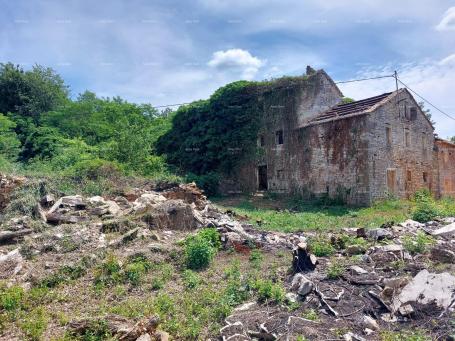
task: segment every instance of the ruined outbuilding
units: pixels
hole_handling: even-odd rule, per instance
[[[316,71],[308,67],[306,75],[295,79],[290,84],[279,82],[258,98],[261,109],[261,126],[257,140],[258,153],[256,157],[245,162],[228,178],[223,181],[221,187],[224,193],[267,191],[312,197],[328,197],[355,205],[370,205],[373,201],[392,195],[403,198],[408,197],[420,188],[427,188],[437,197],[455,195],[455,144],[436,138],[432,124],[408,90],[404,89],[353,102],[347,102],[333,80],[322,70]]]

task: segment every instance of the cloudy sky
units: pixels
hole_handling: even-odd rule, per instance
[[[241,79],[259,80],[273,77],[302,74],[308,64],[316,68],[323,68],[336,80],[343,80],[390,74],[396,69],[403,82],[448,113],[455,117],[455,1],[437,0],[323,0],[195,0],[191,1],[155,0],[55,0],[51,1],[29,0],[0,0],[0,62],[12,61],[28,68],[35,63],[53,67],[64,77],[74,96],[87,89],[103,96],[118,95],[131,101],[151,103],[155,106],[186,102],[207,97],[217,88],[230,81]],[[393,90],[395,85],[393,79],[346,84],[340,87],[345,95],[358,99]],[[437,131],[441,137],[455,136],[455,121],[432,109]]]

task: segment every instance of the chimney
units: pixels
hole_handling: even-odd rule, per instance
[[[316,70],[311,67],[312,66],[307,65],[306,70],[306,75],[308,76],[312,74],[316,73]]]

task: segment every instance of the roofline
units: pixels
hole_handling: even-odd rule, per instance
[[[440,137],[435,137],[435,142],[437,143],[439,143],[437,142],[442,143],[450,145],[450,146],[455,148],[455,143],[452,142],[445,139],[439,138]]]
[[[386,97],[371,107],[362,111],[357,112],[355,113],[344,115],[340,115],[322,120],[317,121],[309,122],[300,128],[316,125],[339,120],[352,117],[368,114],[372,112],[389,101],[392,97],[394,95],[398,92],[395,91],[391,93]],[[352,102],[349,104],[365,100],[366,100],[370,98],[377,97],[378,96],[373,96],[364,99]],[[329,108],[329,109],[323,112],[323,113],[328,111],[332,109],[333,108]],[[400,89],[397,91],[399,92],[403,90],[404,89]]]
[[[298,128],[302,128],[312,126],[329,122],[337,121],[343,119],[368,114],[374,111],[388,102],[401,93],[406,92],[411,97],[414,102],[416,106],[420,108],[419,104],[417,103],[415,99],[409,91],[405,88],[401,88],[396,90],[391,93],[386,97],[371,107],[367,109],[353,114],[341,115],[323,120],[313,122],[309,122],[306,124]],[[421,109],[420,110],[423,115],[434,131],[435,129],[433,125],[426,115],[425,115]],[[353,103],[378,96],[373,96],[364,99],[352,102]],[[331,108],[323,112],[323,113],[331,110]]]

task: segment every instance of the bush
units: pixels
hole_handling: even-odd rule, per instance
[[[196,237],[188,238],[185,244],[185,255],[186,259],[187,267],[191,269],[196,270],[204,268],[208,266],[212,260],[216,252],[216,250],[208,240],[200,237],[201,236],[194,236]]]
[[[219,233],[213,228],[207,228],[199,231],[197,235],[188,237],[185,241],[185,251],[186,261],[188,268],[195,270],[204,268],[208,266],[212,260],[218,250],[221,246],[221,243]]]
[[[434,203],[434,202],[429,201],[427,202],[423,202],[419,203],[417,207],[414,211],[412,217],[412,219],[417,221],[423,223],[433,220],[440,215],[440,214],[439,210]]]
[[[221,242],[220,235],[216,229],[214,228],[204,228],[198,232],[199,237],[200,237],[206,240],[218,251],[221,247]]]
[[[279,303],[283,302],[285,295],[285,291],[283,287],[277,283],[274,283],[270,280],[258,280],[255,285],[255,288],[257,292],[259,301],[263,301],[270,300]]]
[[[94,180],[101,178],[111,177],[120,175],[122,171],[121,167],[118,163],[104,160],[96,158],[98,159],[83,160],[78,162],[73,166],[67,170],[68,174],[81,178],[85,178],[89,179]]]

